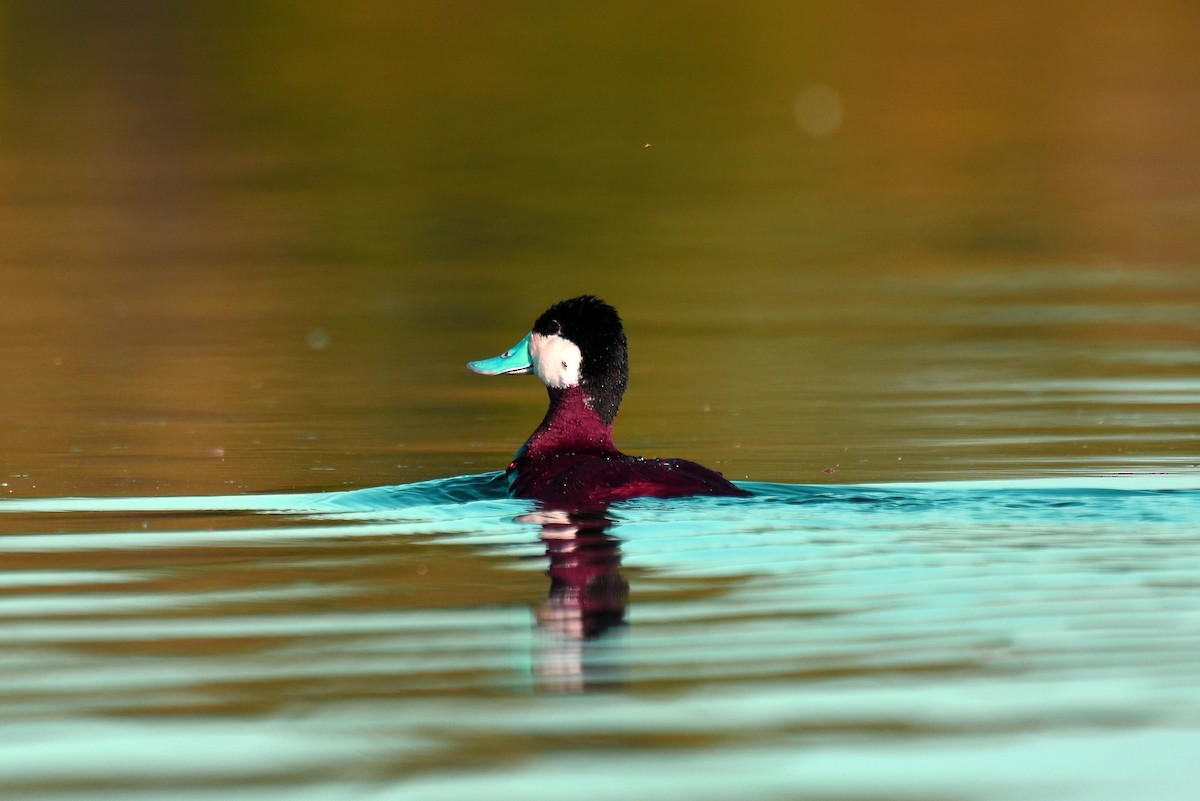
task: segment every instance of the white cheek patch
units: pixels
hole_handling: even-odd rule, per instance
[[[534,333],[530,339],[529,350],[534,374],[549,387],[560,389],[578,385],[580,381],[580,371],[582,358],[579,348],[573,343],[557,335],[545,335]]]

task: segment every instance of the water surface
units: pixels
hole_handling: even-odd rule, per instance
[[[0,627],[5,643],[3,776],[6,793],[68,798],[87,790],[126,798],[170,787],[186,796],[464,798],[484,791],[504,797],[552,798],[580,780],[614,798],[639,798],[655,786],[675,797],[893,797],[1188,798],[1200,776],[1190,755],[1200,742],[1199,478],[1146,476],[1064,481],[835,486],[747,483],[750,499],[635,500],[580,519],[547,513],[505,496],[495,473],[458,479],[359,491],[294,495],[10,501],[3,504],[5,578]]]
[[[967,6],[956,3],[607,3],[584,12],[529,5],[119,2],[87,3],[0,2],[0,564],[0,795],[36,798],[558,798],[566,791],[613,798],[1192,799],[1200,750],[1198,502],[1200,370],[1200,20],[1194,3]],[[583,519],[560,520],[504,496],[495,476],[543,414],[544,394],[532,379],[484,380],[463,367],[516,341],[548,304],[588,291],[620,308],[630,336],[632,377],[615,438],[630,453],[698,459],[756,491],[750,500],[635,501]]]

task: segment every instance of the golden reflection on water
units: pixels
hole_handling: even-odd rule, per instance
[[[621,308],[633,339],[633,380],[617,436],[630,451],[706,460],[737,478],[814,482],[1184,466],[1194,462],[1195,438],[1177,422],[1192,403],[1200,300],[1196,273],[1200,108],[1197,9],[1187,2],[1099,10],[1085,3],[980,7],[941,2],[723,6],[609,4],[583,15],[519,6],[126,3],[96,13],[71,4],[7,2],[0,27],[0,235],[6,311],[0,320],[7,492],[12,495],[205,493],[386,484],[500,467],[540,417],[541,391],[529,382],[476,382],[461,366],[513,340],[549,302],[587,290]],[[1061,393],[1046,381],[1113,379],[1113,393]],[[1148,399],[1137,389],[1144,380],[1168,381],[1168,391]]]

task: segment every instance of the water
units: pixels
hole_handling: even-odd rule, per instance
[[[18,798],[559,798],[564,791],[615,798],[1192,799],[1200,750],[1200,435],[1199,24],[1192,2],[1104,10],[1083,2],[986,8],[939,2],[721,5],[608,3],[585,14],[522,5],[109,2],[100,14],[81,3],[0,2],[0,296],[0,796]],[[532,379],[481,379],[464,366],[514,343],[548,304],[589,291],[620,308],[630,337],[632,375],[615,438],[629,453],[697,459],[756,492],[750,499],[633,501],[582,520],[552,518],[503,495],[495,476],[542,415],[545,395]]]
[[[748,483],[751,499],[642,500],[620,504],[603,517],[571,520],[505,497],[495,473],[407,486],[295,495],[10,501],[1,506],[7,532],[1,544],[5,563],[2,770],[5,794],[43,798],[152,796],[169,788],[185,797],[464,798],[484,791],[504,797],[553,798],[565,782],[585,781],[607,796],[636,799],[651,790],[698,798],[849,797],[1187,798],[1200,777],[1193,755],[1200,741],[1199,479],[1159,476],[850,487]]]

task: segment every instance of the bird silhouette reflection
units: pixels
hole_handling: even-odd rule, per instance
[[[603,644],[624,628],[629,585],[620,573],[620,540],[608,532],[614,521],[602,511],[574,512],[546,509],[519,517],[523,521],[540,524],[539,538],[545,547],[550,585],[547,599],[535,609],[535,618],[542,637],[539,652],[534,661],[535,672],[544,688],[562,692],[580,691],[619,683],[620,664],[599,654],[613,654]]]

